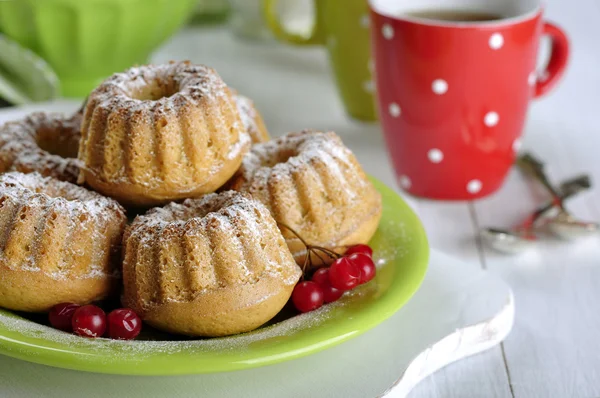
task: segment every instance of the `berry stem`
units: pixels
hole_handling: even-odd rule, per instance
[[[302,242],[304,246],[308,248],[309,244],[292,228],[289,226],[281,222],[277,222],[277,224],[287,229],[288,230],[294,235]]]
[[[312,266],[312,262],[310,258],[310,255],[307,255],[304,260],[302,267],[302,275],[301,280],[304,280],[306,272],[307,266],[313,267]]]
[[[311,246],[311,249],[315,251],[320,251],[326,254],[331,258],[335,260],[341,257],[341,255],[329,249],[323,247],[317,246]]]
[[[313,268],[312,254],[319,258],[324,265],[326,262],[323,258],[319,253],[320,252],[324,253],[331,258],[335,260],[343,256],[327,248],[310,244],[297,233],[294,229],[287,225],[281,222],[277,222],[278,225],[288,230],[299,239],[304,246],[305,246],[306,254],[303,265],[302,264],[303,279],[306,272],[307,268]]]
[[[321,256],[317,251],[314,251],[312,254],[316,255],[321,261],[323,263],[325,263],[324,259]]]

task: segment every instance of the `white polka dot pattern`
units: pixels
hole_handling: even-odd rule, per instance
[[[498,33],[493,33],[495,34],[492,34],[489,40],[489,44],[490,48],[494,50],[498,50],[503,47],[504,43],[504,38],[502,34]]]
[[[399,185],[404,189],[410,189],[412,185],[412,181],[411,180],[408,176],[404,175],[403,175],[399,177]]]
[[[369,15],[363,15],[360,19],[360,26],[364,28],[368,28],[370,25],[370,20]]]
[[[444,159],[444,155],[442,151],[436,148],[435,148],[428,151],[428,156],[429,160],[433,163],[440,163]]]
[[[390,40],[394,37],[394,30],[392,26],[387,23],[382,26],[382,33],[385,39]]]
[[[432,91],[436,94],[441,95],[445,94],[448,90],[448,84],[445,80],[441,79],[437,79],[432,82]]]
[[[391,103],[388,107],[389,112],[392,117],[397,118],[401,115],[401,110],[400,106],[396,103]]]
[[[521,138],[517,138],[513,143],[512,148],[514,152],[519,152],[522,146],[522,142]]]
[[[499,117],[498,113],[494,112],[488,112],[485,116],[484,121],[485,125],[489,127],[493,127],[497,125],[499,122]]]
[[[535,71],[534,71],[530,73],[528,77],[528,83],[530,86],[534,86],[536,84],[537,80],[537,75]]]
[[[482,184],[480,180],[475,179],[470,181],[469,182],[467,185],[467,191],[472,194],[476,194],[480,192],[482,188]]]

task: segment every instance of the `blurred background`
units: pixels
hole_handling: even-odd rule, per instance
[[[157,49],[171,40],[178,32],[187,27],[186,34],[193,32],[200,37],[217,28],[228,31],[235,39],[267,42],[275,40],[266,23],[262,0],[45,0],[0,0],[0,97],[5,104],[19,105],[56,99],[60,97],[83,98],[105,78],[113,73],[122,71],[132,66],[151,62]],[[276,6],[279,15],[289,31],[302,35],[309,31],[313,22],[311,1],[287,0]],[[172,57],[179,59],[187,53],[200,56],[194,62],[202,62],[201,50],[191,45]]]
[[[354,18],[355,26],[336,26],[340,32],[350,29],[357,34],[321,37],[312,29],[319,18],[311,0],[281,0],[277,6],[277,16],[269,19],[264,0],[0,0],[0,102],[3,106],[28,104],[27,110],[64,110],[67,101],[75,110],[90,90],[106,77],[136,64],[186,59],[214,67],[228,84],[252,99],[262,114],[273,137],[308,127],[339,132],[347,146],[353,149],[367,172],[394,187],[397,180],[389,164],[380,126],[362,121],[373,120],[371,62],[342,58],[349,47],[353,54],[368,54],[369,18]],[[600,326],[600,318],[589,304],[598,301],[598,260],[600,256],[597,241],[566,245],[555,240],[544,241],[541,249],[516,258],[498,254],[484,247],[476,232],[480,227],[504,223],[504,227],[520,222],[544,199],[528,187],[527,179],[516,170],[511,172],[504,187],[494,196],[478,202],[440,203],[408,198],[425,224],[432,247],[487,269],[503,277],[513,287],[518,305],[516,327],[504,346],[443,371],[438,378],[426,381],[415,396],[506,397],[513,396],[600,397],[597,356],[588,354],[600,349],[596,333]],[[522,146],[548,160],[555,181],[585,172],[600,181],[598,107],[600,100],[600,76],[598,72],[599,2],[595,0],[547,0],[547,17],[563,26],[572,40],[572,59],[561,87],[552,95],[535,102],[528,115]],[[576,198],[569,204],[585,219],[600,219],[598,190]],[[343,13],[367,14],[367,1],[335,0],[345,6]],[[38,374],[25,371],[10,376],[14,383],[33,384]],[[540,64],[547,61],[548,45],[544,42]],[[65,384],[74,382],[70,374],[64,377]],[[359,65],[355,71],[343,69],[349,65]],[[301,49],[281,42],[307,46]],[[334,1],[316,0],[325,5]],[[279,31],[278,21],[286,27]]]

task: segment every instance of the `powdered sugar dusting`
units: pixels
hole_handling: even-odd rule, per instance
[[[244,158],[240,172],[248,182],[262,168],[278,167],[281,172],[287,172],[291,169],[304,166],[313,162],[324,162],[328,168],[336,167],[334,160],[338,160],[346,164],[350,164],[349,157],[354,155],[344,147],[336,133],[326,133],[305,131],[300,133],[291,133],[268,142],[258,144],[253,146],[250,153]],[[289,155],[281,161],[278,159]]]
[[[255,350],[255,343],[269,344],[272,349],[271,354],[279,349],[282,356],[286,355],[286,345],[281,343],[282,339],[293,341],[301,336],[296,334],[325,327],[339,321],[355,318],[355,325],[361,321],[361,314],[369,311],[369,305],[381,297],[382,289],[386,289],[387,283],[378,286],[378,278],[348,293],[335,303],[327,304],[315,311],[291,317],[249,333],[220,338],[188,340],[175,340],[182,338],[174,335],[171,341],[168,335],[145,335],[146,340],[122,341],[102,338],[88,339],[69,334],[25,319],[4,310],[0,310],[0,329],[4,329],[28,338],[41,339],[35,344],[42,348],[47,342],[53,345],[48,349],[63,350],[71,355],[76,355],[79,360],[105,364],[130,362],[134,365],[165,355],[181,355],[186,358],[205,355],[233,352],[242,354],[249,350]],[[412,251],[412,232],[404,222],[393,223],[385,222],[380,227],[373,243],[375,251],[374,259],[380,273],[386,267],[394,267],[393,278],[403,278],[404,273],[413,265],[402,260]],[[32,355],[27,345],[23,345],[21,350],[28,355]],[[335,338],[330,337],[327,344],[335,344]],[[321,346],[320,342],[312,342]],[[346,312],[347,307],[352,312]]]
[[[252,100],[234,91],[233,93],[243,126],[250,136],[253,142],[256,143],[268,141],[269,137],[261,117],[256,109]]]
[[[252,101],[248,98],[239,94],[235,96],[236,103],[239,110],[241,118],[246,130],[251,131],[258,131],[258,127],[255,122],[255,119],[257,115],[254,107]]]
[[[76,182],[83,164],[79,159],[73,158],[63,158],[57,155],[49,154],[42,150],[23,150],[10,168],[11,171],[17,171],[27,173],[35,171],[39,172],[43,175],[55,178],[63,181]]]
[[[315,311],[295,316],[248,333],[220,338],[189,340],[140,340],[128,341],[112,340],[104,338],[88,339],[54,329],[25,319],[4,310],[0,310],[0,324],[1,328],[18,333],[26,337],[44,340],[68,348],[69,352],[75,351],[80,359],[96,362],[100,360],[108,364],[129,361],[141,362],[154,356],[179,354],[192,355],[199,355],[211,353],[242,352],[253,348],[254,343],[271,341],[280,342],[279,338],[294,339],[296,334],[308,330],[317,329],[348,315],[343,311],[344,307],[359,305],[376,299],[379,288],[376,280],[345,294],[343,298],[334,303],[327,304]],[[378,269],[392,265],[405,255],[396,252],[397,248],[392,245],[378,248],[375,259]],[[395,241],[392,236],[390,242]]]
[[[381,211],[381,197],[367,178],[355,157],[334,132],[303,131],[299,133],[290,133],[285,136],[263,143],[255,144],[244,158],[241,167],[233,178],[230,186],[234,189],[250,193],[268,207],[277,221],[291,227],[308,242],[333,249],[350,244],[356,243],[359,228],[373,224],[373,220],[378,219]],[[301,261],[302,254],[299,240],[288,231],[283,230],[284,235],[297,261]],[[363,233],[367,239],[374,229],[365,229]]]
[[[189,241],[202,241],[202,234],[209,234],[212,229],[223,229],[231,241],[223,242],[223,248],[213,245],[211,257],[219,258],[226,256],[226,251],[232,246],[238,245],[238,253],[243,253],[246,246],[260,257],[237,262],[229,266],[227,274],[213,280],[211,286],[204,286],[205,289],[222,289],[230,286],[235,294],[235,287],[239,284],[255,283],[264,278],[269,277],[282,281],[288,286],[295,284],[300,276],[300,270],[286,248],[278,228],[265,206],[246,195],[233,191],[216,194],[209,194],[197,199],[187,199],[182,204],[172,203],[163,207],[150,210],[146,215],[138,216],[128,228],[125,251],[133,250],[138,241],[152,245],[164,238],[162,232],[166,230],[175,230],[174,242],[181,242],[179,235],[185,234]],[[193,252],[183,253],[184,259],[181,266],[194,264],[198,261]],[[128,263],[126,255],[124,270],[139,266],[134,263]],[[201,292],[194,291],[182,296],[186,300]],[[150,264],[140,264],[148,269],[156,265]],[[178,301],[176,297],[166,297],[171,301]]]
[[[230,160],[234,159],[239,156],[241,152],[246,150],[251,141],[250,135],[244,131],[239,135],[239,140],[233,145],[232,145],[230,150],[227,156],[227,159]]]
[[[51,223],[60,217],[75,223],[80,230],[91,229],[90,242],[96,244],[110,239],[108,228],[117,229],[121,224],[121,233],[126,219],[124,209],[115,201],[73,184],[48,177],[43,177],[37,172],[26,174],[15,172],[9,172],[0,176],[0,200],[3,204],[6,200],[13,205],[6,208],[0,204],[0,216],[2,211],[9,212],[4,219],[16,219],[9,225],[18,226],[20,222],[29,223],[42,221],[46,224]],[[61,268],[43,270],[44,274],[55,280],[64,280],[70,278],[82,279],[115,276],[110,264],[106,264],[106,256],[91,256],[91,260],[84,274],[70,275],[68,270]],[[17,267],[24,271],[41,271],[32,250],[32,255],[22,264],[12,264],[6,253],[3,249],[0,255],[11,268]],[[60,262],[64,260],[75,261],[81,257],[81,253],[72,253],[73,248],[67,246]],[[36,248],[42,238],[44,230],[36,231],[33,237]],[[30,217],[26,209],[37,209]],[[13,208],[18,212],[24,211],[19,219]],[[62,242],[51,242],[51,244],[59,244]],[[44,221],[46,216],[51,221]]]
[[[131,68],[124,72],[114,74],[99,86],[91,95],[97,98],[102,103],[111,102],[128,102],[127,106],[135,111],[138,107],[154,107],[158,102],[162,106],[169,108],[174,106],[177,101],[177,97],[188,97],[195,101],[203,100],[216,101],[220,98],[226,97],[229,93],[226,85],[215,70],[203,65],[195,65],[185,61],[156,65],[146,65]],[[139,94],[148,90],[159,94],[157,100],[147,99],[138,99]],[[161,101],[168,97],[171,101]]]
[[[34,113],[19,121],[8,122],[0,128],[0,171],[12,170],[27,173],[36,171],[45,176],[50,176],[65,181],[76,182],[82,162],[75,158],[62,157],[41,148],[39,142],[52,142],[53,146],[60,147],[63,152],[67,152],[74,156],[77,152],[79,143],[82,114],[79,112],[70,117],[66,117],[60,114],[38,112]]]
[[[338,302],[326,305],[313,312],[295,316],[271,326],[266,327],[247,333],[221,338],[202,339],[198,340],[162,341],[143,340],[125,341],[102,338],[90,339],[63,332],[28,320],[17,316],[7,311],[0,310],[0,326],[12,332],[17,332],[29,338],[37,338],[68,347],[70,352],[81,350],[78,356],[84,360],[98,361],[98,356],[102,356],[102,360],[107,363],[115,363],[127,360],[142,361],[156,355],[184,353],[188,354],[217,353],[232,351],[249,350],[257,342],[280,338],[288,338],[301,331],[319,327],[335,318],[336,310],[352,303],[367,295],[372,295],[374,288],[366,285],[357,289]]]
[[[214,191],[225,183],[250,147],[251,140],[243,125],[231,91],[216,72],[209,67],[185,62],[172,62],[167,64],[136,67],[110,77],[91,93],[84,117],[80,158],[85,164],[80,182],[86,182],[99,191],[109,194],[123,203],[144,206],[192,197]]]
[[[29,197],[38,195],[51,204],[56,203],[64,204],[69,211],[84,211],[100,218],[104,217],[107,210],[119,211],[124,213],[124,209],[115,201],[111,199],[94,192],[65,181],[61,181],[48,177],[44,177],[37,173],[24,174],[17,172],[10,172],[0,175],[0,192],[3,197],[9,197],[15,200],[26,202]]]

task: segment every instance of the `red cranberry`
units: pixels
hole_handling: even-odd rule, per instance
[[[367,245],[363,244],[358,244],[353,246],[352,246],[346,251],[345,255],[348,256],[357,253],[362,253],[367,255],[372,258],[373,251],[371,247]]]
[[[68,332],[72,332],[72,321],[73,313],[81,306],[74,303],[61,303],[54,306],[50,311],[48,316],[50,324],[55,328],[61,330]]]
[[[73,331],[80,336],[92,338],[101,337],[104,333],[106,329],[106,315],[102,309],[94,305],[86,305],[79,308],[73,313],[72,324]]]
[[[329,282],[328,268],[323,267],[325,268],[321,268],[314,272],[311,279],[314,282],[322,286],[325,282]]]
[[[323,292],[321,288],[317,283],[310,281],[305,281],[297,284],[294,289],[292,295],[292,301],[297,310],[301,312],[307,312],[312,311],[321,307],[324,301]]]
[[[333,287],[329,279],[329,268],[321,268],[315,272],[312,277],[312,281],[320,285],[323,291],[324,301],[326,303],[330,303],[338,300],[342,296],[344,292]]]
[[[325,303],[329,303],[334,302],[341,298],[344,293],[344,291],[337,289],[332,286],[330,282],[326,282],[328,283],[325,285],[321,285],[323,292],[324,301]]]
[[[329,269],[329,279],[333,287],[340,290],[345,291],[351,290],[359,284],[361,276],[360,269],[346,257],[341,257],[332,264]]]
[[[348,260],[355,264],[361,272],[360,285],[368,282],[374,278],[376,273],[376,268],[374,263],[371,257],[365,254],[361,253],[355,253],[348,257]]]
[[[142,327],[142,322],[138,315],[133,310],[126,308],[114,310],[107,315],[107,332],[109,337],[113,339],[130,340],[138,336]]]

